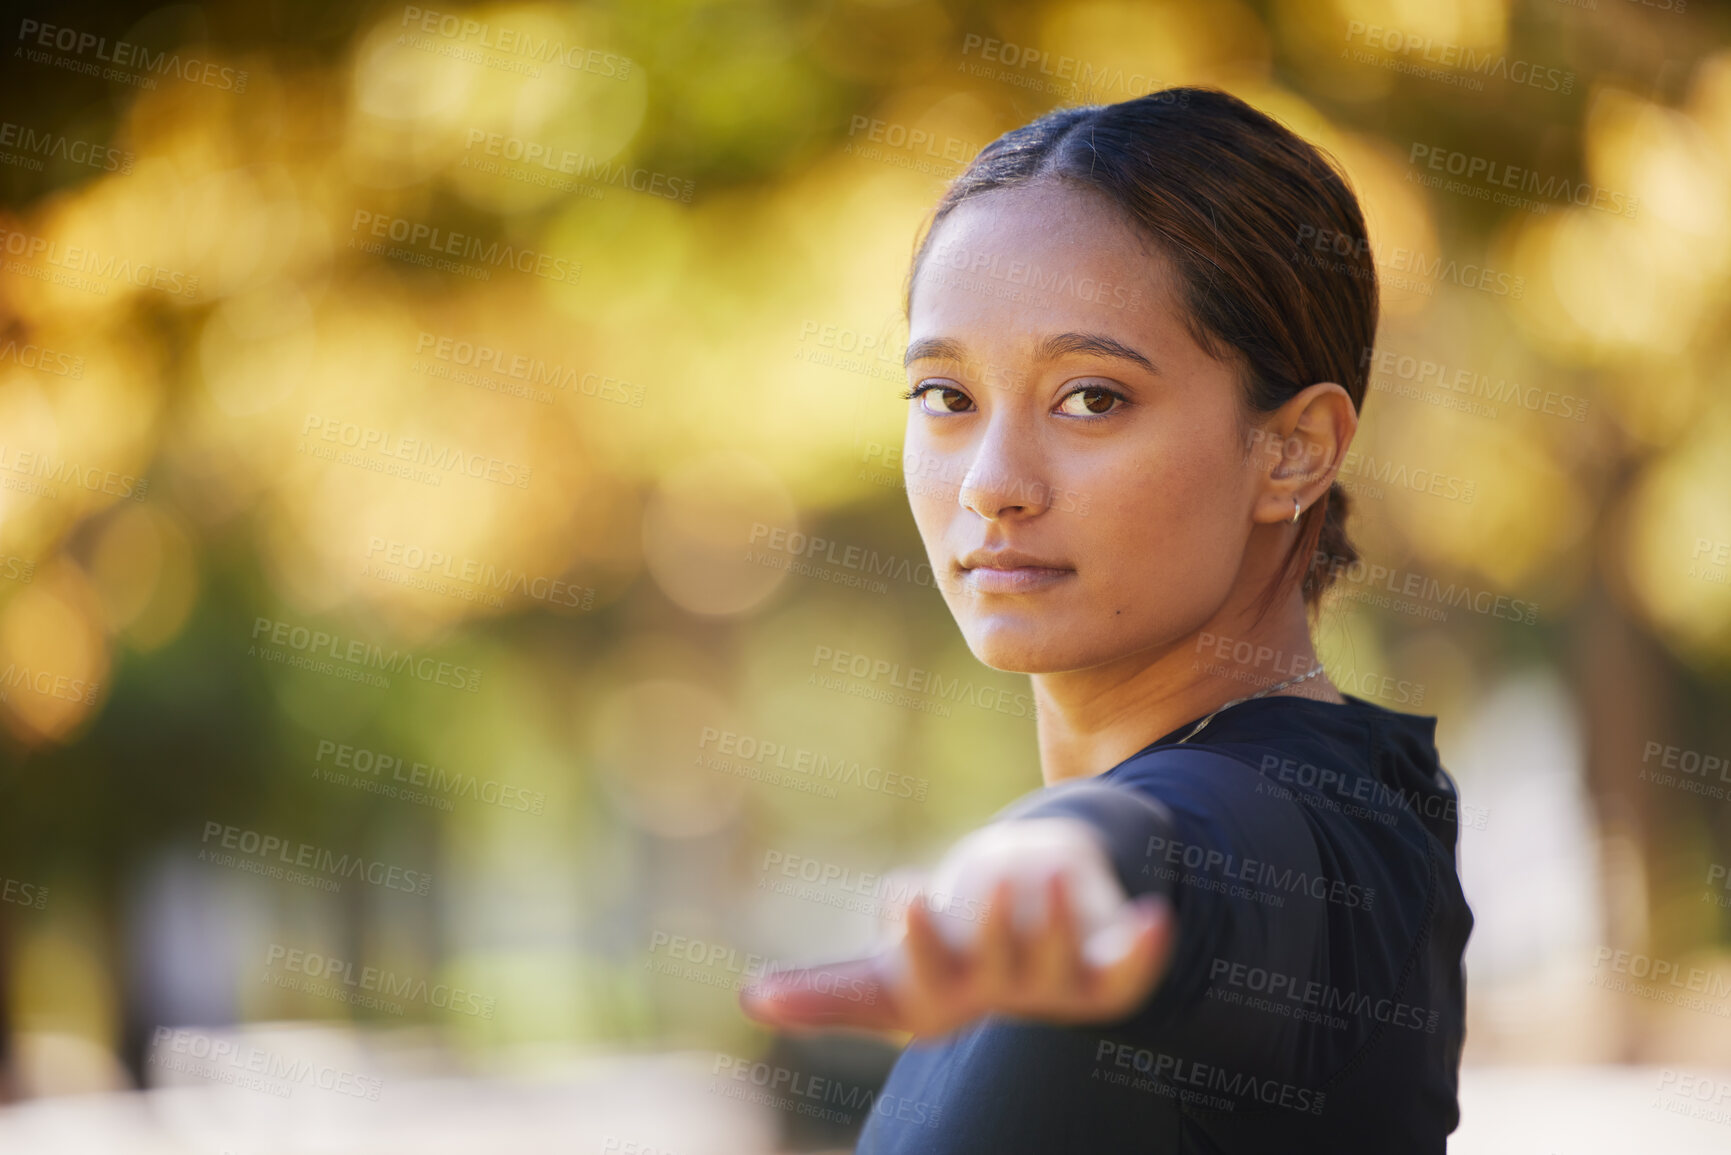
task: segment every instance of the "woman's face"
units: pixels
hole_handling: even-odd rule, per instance
[[[1231,369],[1209,357],[1184,330],[1168,265],[1100,193],[1044,181],[976,196],[957,207],[936,229],[912,288],[908,374],[911,386],[903,471],[913,515],[950,608],[976,658],[999,670],[1040,673],[1082,669],[1185,640],[1212,621],[1245,575],[1259,476],[1246,463],[1238,384]]]

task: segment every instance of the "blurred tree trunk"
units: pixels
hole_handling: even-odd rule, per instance
[[[1685,947],[1656,915],[1670,874],[1665,815],[1655,785],[1640,778],[1644,745],[1653,739],[1678,744],[1684,727],[1678,706],[1683,685],[1675,660],[1650,631],[1634,618],[1597,573],[1583,602],[1574,665],[1578,701],[1583,704],[1586,775],[1600,837],[1600,892],[1604,913],[1604,947],[1673,959]],[[1632,1062],[1653,1058],[1645,1052],[1648,1005],[1633,996],[1619,1000],[1617,1059]]]
[[[19,1085],[15,1062],[16,1053],[11,1012],[12,1004],[11,936],[10,913],[0,908],[0,1105],[11,1103],[19,1097]]]

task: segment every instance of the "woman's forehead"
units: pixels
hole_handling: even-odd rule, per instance
[[[1130,263],[1159,256],[1157,248],[1126,212],[1099,190],[1067,180],[1044,178],[973,195],[955,206],[934,228],[929,248],[957,245],[964,239],[979,247],[1008,252],[1018,249],[1058,250],[1074,262],[1117,256]]]
[[[1132,345],[1173,338],[1172,268],[1102,194],[1049,182],[985,193],[965,201],[936,225],[929,239],[910,290],[910,336],[966,339],[968,334],[1010,334],[1036,341],[1049,334],[1069,332],[1104,333]]]
[[[978,194],[960,203],[935,225],[923,249],[910,288],[910,306],[917,308],[921,297],[945,289],[971,289],[975,294],[1002,301],[1042,299],[1055,304],[1066,298],[1106,304],[1117,309],[1163,299],[1174,287],[1172,266],[1153,241],[1103,193],[1069,182],[1047,179]]]

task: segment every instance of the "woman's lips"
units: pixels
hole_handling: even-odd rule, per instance
[[[1045,588],[1075,574],[1075,570],[1040,566],[1018,566],[1009,568],[976,567],[963,569],[962,580],[967,587],[977,593],[1023,593]]]

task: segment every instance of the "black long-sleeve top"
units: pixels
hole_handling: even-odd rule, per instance
[[[1463,950],[1473,922],[1456,875],[1460,804],[1434,745],[1435,718],[1394,712],[1349,695],[1345,705],[1277,695],[1223,710],[1191,743],[1177,744],[1194,719],[1097,776],[1035,791],[1001,812],[995,821],[1066,814],[1097,829],[1127,893],[1165,892],[1175,907],[1177,935],[1168,969],[1146,1002],[1122,1020],[1082,1027],[1045,1024],[993,1015],[940,1039],[915,1041],[903,1051],[872,1108],[856,1149],[859,1155],[1052,1153],[1441,1153],[1458,1120],[1457,1074],[1464,1033]]]

